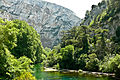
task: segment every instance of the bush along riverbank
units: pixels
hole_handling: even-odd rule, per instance
[[[120,59],[120,55],[118,54],[114,55],[116,54],[111,55],[113,54],[105,56],[104,56],[103,60],[100,60],[95,53],[89,54],[81,54],[79,58],[74,58],[74,47],[71,45],[69,45],[64,48],[61,48],[60,53],[56,53],[58,52],[54,49],[50,51],[49,52],[46,56],[42,63],[44,67],[51,67],[55,68],[53,69],[46,68],[46,71],[57,71],[59,70],[60,73],[61,72],[67,72],[67,71],[69,72],[73,70],[73,72],[78,72],[78,70],[83,74],[90,74],[98,76],[104,75],[102,76],[110,76],[119,78],[120,76],[118,75],[119,73],[119,66],[120,62],[119,61]],[[62,69],[67,69],[69,69],[65,71],[65,70]],[[80,71],[79,69],[80,67]],[[57,70],[55,70],[56,68]],[[59,69],[60,69],[61,69],[60,71]]]

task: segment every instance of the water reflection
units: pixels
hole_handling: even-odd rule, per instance
[[[34,67],[34,74],[33,74],[36,78],[38,80],[114,80],[114,79],[106,77],[99,78],[90,76],[81,76],[77,73],[66,73],[52,72],[45,72],[41,71],[41,65],[40,64],[36,64]]]

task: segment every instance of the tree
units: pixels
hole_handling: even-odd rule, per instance
[[[104,55],[108,54],[106,53],[109,47],[106,45],[109,45],[109,43],[107,43],[107,40],[109,40],[109,38],[107,38],[108,33],[108,29],[103,29],[100,27],[97,29],[91,28],[91,34],[89,34],[93,36],[91,36],[89,42],[90,40],[90,46],[91,44],[89,53],[93,53],[97,54],[97,55],[99,59],[103,59]]]
[[[97,55],[95,53],[91,53],[93,54],[88,55],[88,61],[86,62],[86,66],[84,66],[88,69],[86,70],[93,71],[98,71],[99,69],[99,64],[98,66],[99,60],[97,59]]]
[[[30,59],[24,56],[19,58],[20,59],[16,59],[10,52],[7,48],[3,48],[3,50],[0,50],[1,54],[0,52],[0,68],[1,66],[0,71],[0,78],[1,76],[4,80],[4,78],[8,79],[12,79],[16,77],[18,77],[25,72],[32,72],[31,67],[32,69],[32,67],[31,63],[33,63]]]
[[[37,61],[35,62],[40,62],[39,59],[40,61],[40,57],[43,49],[41,43],[40,39],[40,35],[32,28],[34,27],[29,26],[26,22],[17,20],[13,20],[12,23],[13,21],[13,27],[17,29],[18,29],[18,34],[16,35],[17,37],[17,43],[16,44],[18,45],[11,50],[12,54],[18,58],[22,56],[26,56],[32,60],[33,62]]]
[[[74,61],[73,58],[74,60],[74,46],[70,45],[69,45],[64,48],[62,48],[60,52],[62,56],[62,58],[59,64],[60,64],[60,68],[67,69],[72,69],[76,66],[73,65]]]
[[[31,28],[30,26],[27,25],[28,24],[22,21],[19,21],[19,20],[14,20],[14,21],[7,21],[7,20],[4,20],[0,18],[0,80],[2,78],[2,79],[12,79],[16,77],[19,77],[25,73],[28,73],[29,72],[29,75],[31,75],[32,70],[31,69],[32,68],[32,65],[31,64],[34,63],[31,61],[31,59],[34,61],[34,57],[36,56],[33,53],[40,54],[40,51],[43,51],[41,49],[42,49],[40,46],[41,46],[40,41],[38,40],[39,39],[39,35],[35,32],[36,31]],[[24,52],[25,51],[25,47],[29,49],[26,50],[27,52]],[[33,30],[33,33],[29,35],[30,32],[32,32],[32,30]],[[27,51],[27,50],[30,50],[31,49],[31,53],[29,53],[29,51]],[[17,52],[17,51],[21,51],[21,53],[20,52]],[[26,46],[26,43],[28,46]],[[39,44],[36,46],[36,44]],[[31,48],[32,45],[33,47]],[[36,37],[35,35],[37,35]],[[33,41],[32,43],[31,41]],[[25,46],[23,46],[25,44]],[[35,44],[35,46],[33,46]],[[15,49],[17,49],[16,51]],[[26,53],[25,55],[24,53]],[[27,57],[24,56],[27,56]],[[29,57],[29,58],[26,58]],[[31,58],[31,59],[28,59]],[[29,31],[31,31],[29,32]],[[31,37],[31,36],[33,36]],[[22,42],[20,43],[20,42]],[[19,49],[21,49],[19,50]],[[13,54],[15,54],[13,55]],[[21,54],[23,54],[21,55]],[[29,30],[30,29],[30,30]],[[33,37],[34,37],[34,38]],[[30,42],[31,42],[31,43]],[[38,42],[38,43],[37,43]],[[36,44],[35,44],[36,43]],[[38,50],[39,50],[39,51]],[[38,52],[37,52],[38,51]],[[17,57],[17,58],[16,58]]]
[[[75,57],[79,58],[80,54],[85,53],[87,53],[89,49],[89,38],[88,40],[89,36],[89,27],[87,26],[81,25],[83,26],[73,27],[72,29],[65,32],[61,41],[61,47],[64,47],[68,45],[73,45],[75,49],[75,51],[78,53],[75,53]]]
[[[107,55],[104,60],[100,66],[100,70],[102,70],[104,72],[115,72],[116,76],[116,77],[120,77],[119,74],[120,76],[120,55],[119,54],[110,56],[107,58]]]
[[[42,64],[47,67],[53,67],[58,64],[61,58],[61,54],[56,52],[58,51],[55,49],[51,50],[50,48],[45,48],[45,55],[44,53],[42,57],[44,57]]]
[[[76,63],[77,65],[75,66],[79,66],[77,68],[79,69],[86,70],[85,65],[86,67],[86,62],[88,59],[88,55],[86,54],[82,54],[81,54],[79,59],[78,57],[78,62]]]

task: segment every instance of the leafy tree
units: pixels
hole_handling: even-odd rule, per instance
[[[45,48],[45,50],[46,50],[44,55],[42,56],[45,56],[43,60],[42,64],[47,67],[52,67],[58,64],[61,58],[61,54],[56,52],[58,51],[55,49],[52,50],[48,48]]]
[[[108,38],[107,40],[108,30],[109,29],[104,29],[100,28],[96,29],[93,28],[91,31],[91,34],[89,34],[93,36],[90,37],[90,46],[91,44],[89,53],[93,53],[97,54],[99,59],[103,59],[104,55],[108,54],[106,53],[108,50],[109,46],[106,46],[110,44],[106,41],[110,39]]]
[[[12,79],[16,77],[19,77],[24,74],[23,73],[27,73],[30,72],[29,75],[31,75],[32,70],[31,69],[32,68],[32,65],[31,65],[33,62],[31,61],[31,59],[34,61],[35,58],[34,57],[38,58],[36,56],[39,56],[37,54],[40,54],[42,50],[42,48],[40,43],[40,40],[38,40],[39,39],[39,35],[35,32],[35,30],[33,30],[34,29],[27,25],[28,24],[22,21],[19,21],[19,20],[14,20],[14,21],[7,21],[7,20],[4,20],[0,18],[0,78],[2,78],[2,79]],[[26,50],[27,52],[24,52],[25,51],[25,47],[29,49]],[[29,33],[31,33],[32,31],[33,30],[33,33],[29,35]],[[37,44],[37,46],[33,46],[34,44]],[[27,51],[27,50],[30,50],[31,52],[30,54],[29,51]],[[33,37],[30,37],[30,35]],[[18,49],[21,49],[21,50],[18,50]],[[17,52],[17,51],[20,51],[20,52]],[[35,36],[36,34],[37,36]],[[32,43],[31,41],[33,41]],[[27,44],[28,46],[26,46]],[[34,53],[36,54],[34,55]],[[27,56],[26,58],[25,56]],[[27,58],[28,56],[29,58]],[[34,35],[34,38],[33,38]],[[31,58],[31,59],[28,59]],[[39,42],[37,43],[37,42]],[[25,46],[24,45],[25,44]],[[25,54],[25,53],[27,53]],[[15,54],[13,55],[13,54]],[[19,23],[18,22],[19,22]],[[21,43],[20,42],[21,42]],[[30,42],[31,42],[31,43]],[[28,44],[29,44],[29,45]],[[33,47],[32,46],[33,46]],[[30,49],[31,49],[31,50]],[[22,54],[22,55],[21,55]],[[17,57],[17,58],[16,57]]]
[[[96,5],[92,5],[91,9],[92,8],[93,9],[97,7]]]
[[[120,26],[118,26],[116,30],[116,35],[112,37],[114,38],[112,38],[114,42],[120,44]]]
[[[102,64],[101,66],[100,64],[100,70],[102,70],[104,72],[115,72],[116,76],[116,77],[120,77],[119,74],[120,76],[120,71],[119,73],[120,69],[120,55],[116,54],[118,55],[114,55],[112,56],[107,58],[106,56],[105,59]]]
[[[4,78],[8,79],[20,76],[23,72],[31,72],[33,71],[29,68],[33,68],[32,67],[30,64],[33,62],[31,60],[24,56],[25,57],[19,57],[21,58],[17,59],[12,55],[11,55],[10,51],[6,48],[4,48],[2,52],[2,50],[0,50],[2,53],[0,53],[0,64],[1,62],[0,67],[1,67],[0,70],[1,70],[0,73],[0,77],[4,77]]]
[[[70,69],[74,68],[73,62],[74,62],[73,58],[74,60],[74,46],[70,45],[69,45],[64,48],[62,48],[60,52],[62,56],[62,58],[60,62],[60,68],[66,69]]]
[[[38,60],[40,60],[40,56],[42,52],[42,48],[40,40],[40,35],[32,28],[34,27],[29,26],[26,22],[17,20],[14,20],[12,21],[14,25],[12,26],[18,29],[19,30],[17,36],[17,44],[16,42],[17,46],[15,47],[13,47],[15,48],[11,50],[13,55],[14,55],[19,58],[21,56],[27,56],[28,58],[32,58],[30,59],[35,62],[37,59],[37,62],[41,62]]]
[[[88,19],[89,17],[90,12],[87,10],[85,15],[85,19]]]
[[[76,63],[77,65],[75,66],[78,66],[78,69],[86,70],[85,65],[86,67],[86,62],[88,59],[88,55],[86,54],[81,54],[79,59],[78,57],[78,62]]]
[[[80,54],[85,53],[87,53],[89,49],[89,38],[88,40],[89,36],[88,33],[89,35],[89,27],[87,26],[77,26],[79,27],[74,27],[70,30],[68,30],[68,31],[64,33],[61,44],[61,47],[64,47],[68,45],[73,45],[75,47],[75,51],[78,53],[75,53],[75,57],[79,58]]]
[[[99,69],[99,64],[98,66],[99,60],[97,59],[97,55],[95,53],[91,53],[93,54],[88,55],[88,59],[86,63],[86,66],[84,66],[88,69],[86,70],[93,71],[98,71]]]

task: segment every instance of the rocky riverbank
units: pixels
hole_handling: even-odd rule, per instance
[[[97,77],[101,77],[106,76],[111,77],[115,77],[115,74],[114,73],[110,73],[96,72],[85,71],[79,70],[73,70],[65,69],[57,70],[59,69],[48,68],[44,67],[44,71],[47,72],[54,72],[67,73],[79,73],[81,75],[89,75]]]

